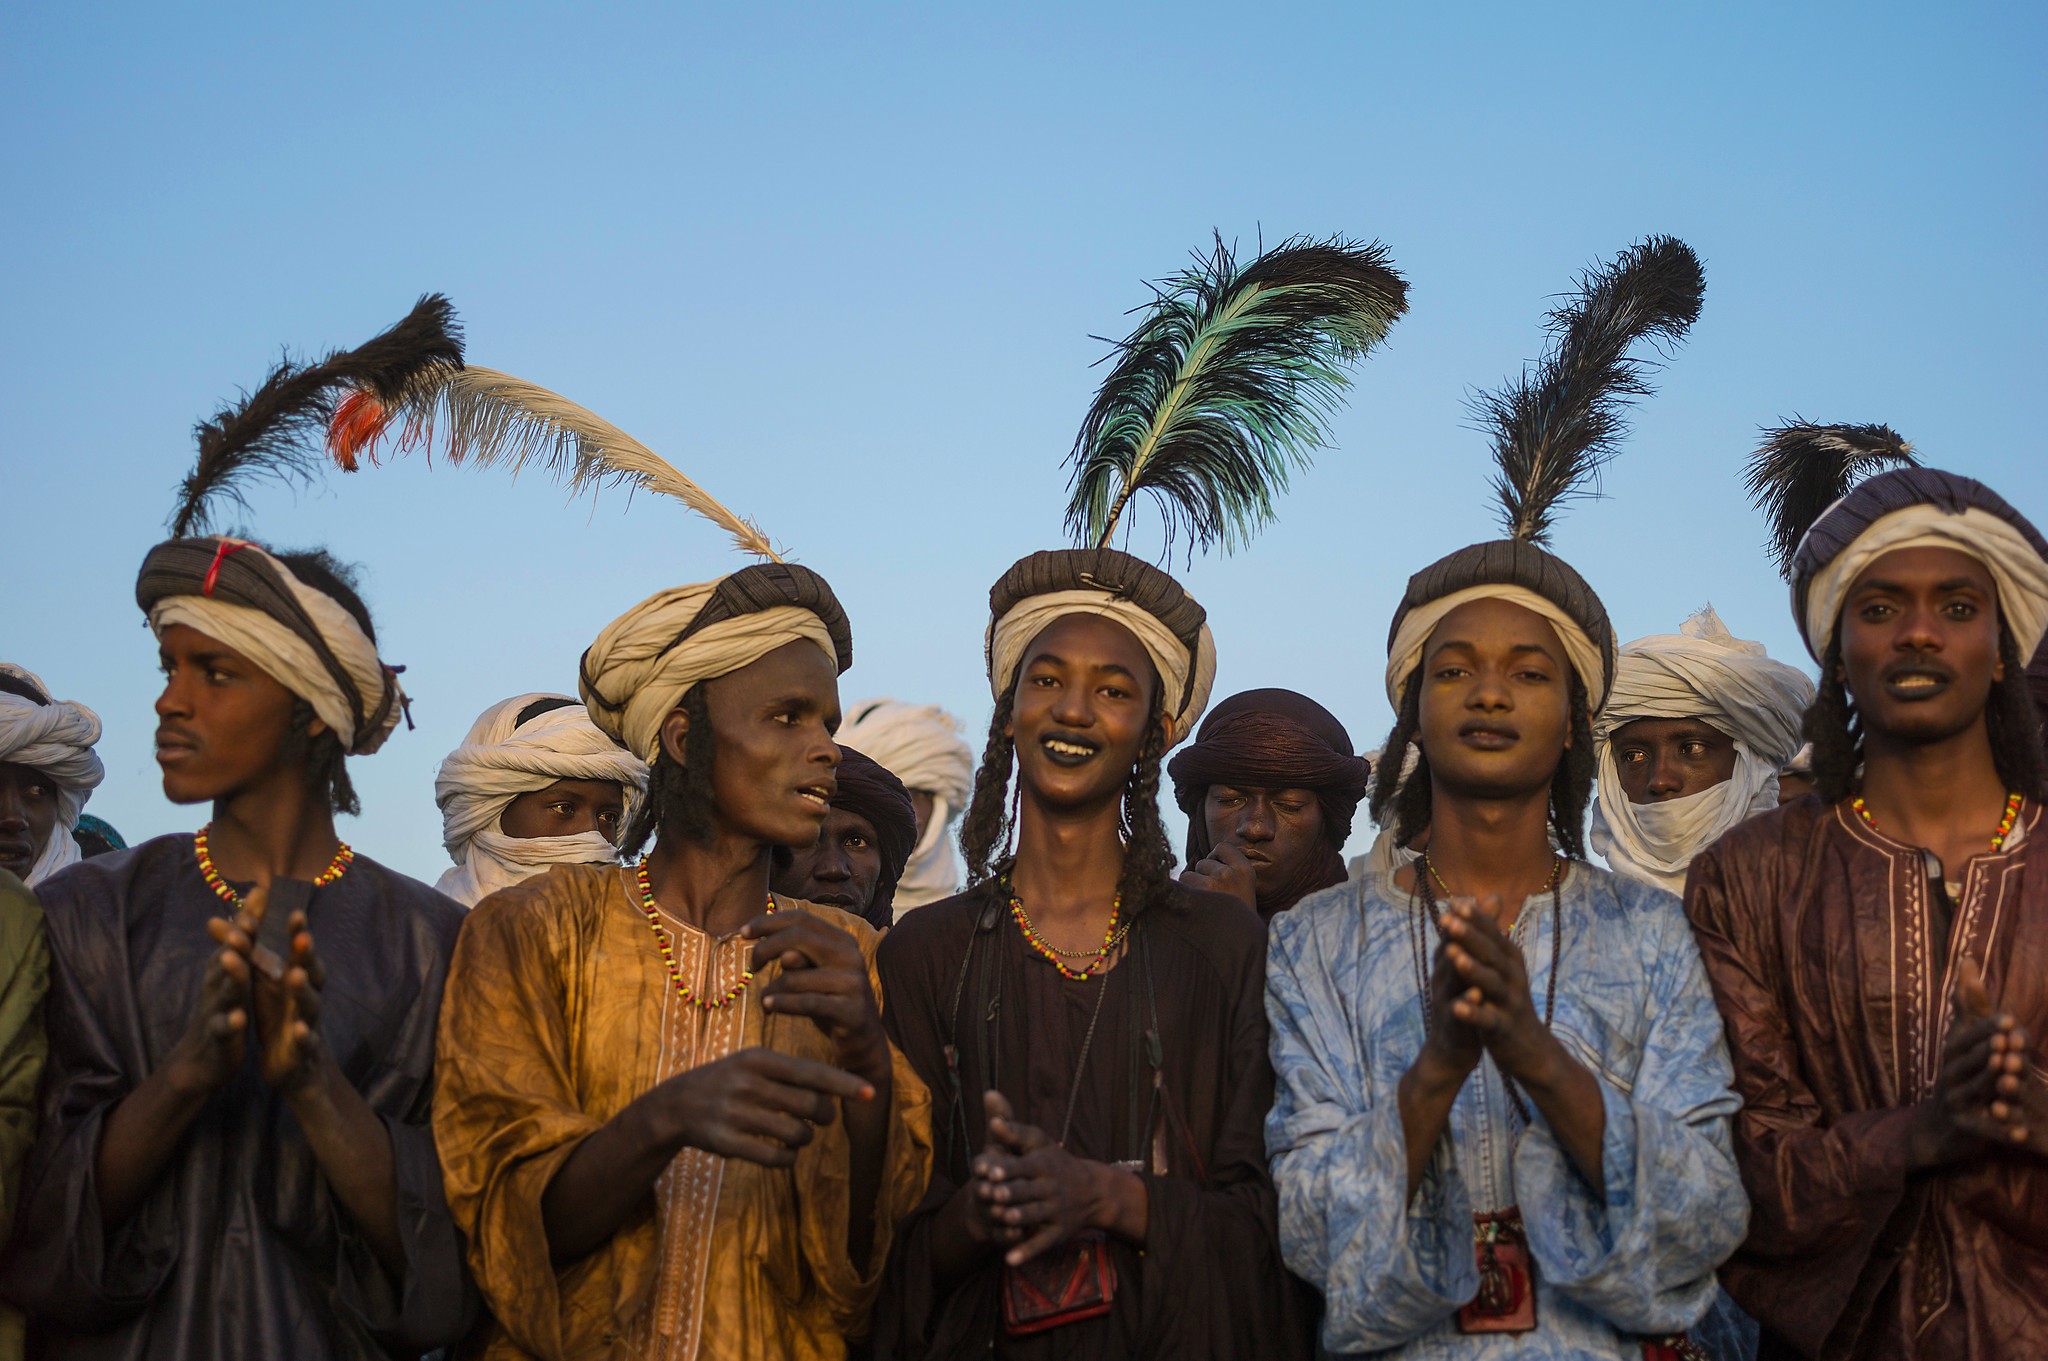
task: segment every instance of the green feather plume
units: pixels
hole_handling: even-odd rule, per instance
[[[1382,245],[1296,238],[1263,253],[1241,269],[1219,235],[1212,253],[1159,285],[1140,325],[1116,348],[1114,368],[1097,393],[1072,451],[1068,527],[1079,543],[1107,546],[1132,496],[1145,491],[1162,507],[1169,542],[1181,530],[1197,548],[1242,546],[1273,516],[1273,498],[1327,440],[1327,423],[1350,380],[1346,366],[1364,357],[1406,309],[1407,286]]]

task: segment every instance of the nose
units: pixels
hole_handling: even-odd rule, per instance
[[[1942,650],[1943,640],[1942,624],[1936,612],[1920,601],[1916,601],[1902,610],[1894,636],[1895,650],[1910,652],[1938,652]]]
[[[1237,836],[1243,843],[1272,841],[1276,831],[1275,820],[1270,803],[1263,795],[1256,795],[1247,799],[1245,807],[1238,818]]]
[[[26,831],[29,825],[25,806],[12,780],[0,781],[0,831],[17,832]]]
[[[166,679],[164,687],[154,704],[154,710],[160,720],[175,717],[190,717],[191,708],[178,677],[175,673]]]
[[[1667,797],[1678,794],[1684,787],[1684,776],[1677,761],[1670,753],[1659,751],[1652,756],[1652,763],[1646,790],[1652,797]]]
[[[815,880],[828,883],[842,883],[852,878],[850,859],[835,836],[828,845],[821,847],[812,869],[812,876]]]
[[[1060,726],[1072,728],[1085,728],[1093,725],[1092,694],[1087,686],[1066,685],[1060,688],[1049,715]]]
[[[1504,675],[1494,668],[1485,668],[1478,671],[1467,694],[1466,703],[1468,708],[1487,712],[1504,711],[1512,709],[1512,698]]]

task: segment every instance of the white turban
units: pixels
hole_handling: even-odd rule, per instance
[[[436,800],[444,820],[444,845],[456,866],[443,874],[435,887],[468,907],[555,864],[605,863],[617,860],[616,846],[595,830],[570,836],[519,838],[504,834],[498,822],[515,797],[569,778],[622,784],[628,810],[646,787],[647,767],[596,728],[581,705],[566,697],[532,692],[503,701],[484,711],[460,745],[442,763],[436,779]],[[517,716],[535,702],[559,698],[564,704],[517,724]]]
[[[854,704],[836,740],[861,752],[895,775],[908,790],[926,792],[933,800],[932,811],[895,891],[894,908],[898,919],[906,911],[953,895],[960,887],[960,868],[948,830],[967,804],[974,768],[973,752],[958,734],[958,722],[942,709],[879,698]]]
[[[1598,766],[1598,796],[1593,813],[1592,844],[1615,871],[1681,895],[1691,859],[1739,823],[1778,804],[1778,772],[1800,750],[1802,717],[1815,692],[1812,680],[1796,668],[1769,658],[1762,644],[1734,638],[1710,606],[1687,619],[1679,634],[1649,636],[1622,647],[1609,702],[1594,724]],[[1731,778],[1699,793],[1672,800],[1639,804],[1630,801],[1621,783],[1611,741],[1617,728],[1639,719],[1697,719],[1732,738],[1737,758]]]
[[[32,887],[82,857],[72,833],[91,793],[104,779],[104,767],[93,749],[102,732],[100,722],[93,710],[75,702],[55,701],[39,704],[8,691],[0,691],[0,762],[19,764],[39,771],[58,787],[58,819],[31,866],[26,882]],[[47,698],[51,692],[34,673],[12,664],[0,663],[0,672],[25,682]]]
[[[607,625],[585,655],[579,689],[594,724],[651,765],[659,752],[661,724],[692,686],[734,672],[792,641],[809,640],[837,665],[837,653],[828,625],[813,610],[786,603],[722,619],[703,628],[678,645],[677,639],[705,607],[720,583],[715,581],[667,589],[647,598]]]
[[[329,595],[300,581],[285,564],[252,543],[220,538],[221,554],[246,554],[268,567],[304,612],[359,693],[366,713],[384,713],[380,723],[358,734],[354,712],[344,689],[310,643],[266,611],[202,594],[170,594],[158,599],[149,609],[149,623],[159,639],[166,627],[181,623],[233,649],[288,690],[309,702],[317,716],[335,733],[347,755],[367,755],[379,749],[401,717],[405,698],[392,669],[382,664],[373,641],[349,611]]]
[[[992,693],[999,699],[1014,681],[1029,644],[1057,619],[1078,614],[1104,617],[1123,625],[1137,637],[1161,677],[1169,749],[1194,732],[1211,694],[1216,666],[1216,651],[1212,633],[1206,622],[1201,625],[1197,648],[1192,656],[1170,629],[1153,614],[1119,594],[1104,589],[1085,588],[1053,591],[1027,596],[989,626],[985,643]]]
[[[1879,517],[1814,574],[1807,588],[1803,631],[1806,643],[1817,659],[1825,656],[1850,588],[1867,567],[1883,554],[1910,548],[1939,547],[1959,551],[1984,563],[1997,585],[1999,615],[2012,633],[2022,659],[2030,658],[2048,632],[2048,563],[2020,531],[2004,518],[1974,506],[1958,514],[1932,504],[1915,504]]]
[[[1389,650],[1385,681],[1390,703],[1399,714],[1408,677],[1420,665],[1424,648],[1435,627],[1456,608],[1475,599],[1498,599],[1520,606],[1551,622],[1561,641],[1568,661],[1587,690],[1590,710],[1597,714],[1604,705],[1613,661],[1565,610],[1545,596],[1526,587],[1508,583],[1484,583],[1455,591],[1409,610],[1402,619]]]

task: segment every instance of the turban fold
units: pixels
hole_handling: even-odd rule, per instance
[[[506,808],[521,794],[546,788],[561,778],[621,784],[628,809],[646,787],[647,767],[596,728],[580,703],[565,696],[531,693],[508,699],[487,709],[441,765],[436,778],[436,802],[443,816],[444,845],[455,865],[436,882],[438,890],[468,907],[555,864],[604,863],[617,859],[616,847],[599,832],[522,839],[503,833],[499,822]]]
[[[0,761],[28,766],[48,778],[58,789],[58,820],[31,865],[26,881],[31,888],[82,857],[73,835],[85,803],[104,777],[104,766],[93,749],[102,731],[97,715],[83,704],[50,700],[48,687],[33,673],[14,664],[0,663],[0,673],[16,679],[46,698],[40,704],[9,691],[0,690]]]
[[[136,599],[159,638],[169,625],[184,624],[231,648],[312,707],[350,755],[367,755],[379,749],[399,720],[406,700],[393,669],[380,660],[373,637],[341,602],[297,578],[285,564],[257,544],[222,536],[168,540],[149,551],[136,585]]]
[[[877,698],[853,704],[837,736],[842,747],[855,746],[901,780],[907,790],[927,792],[934,804],[922,836],[917,841],[895,890],[895,912],[900,913],[953,895],[960,886],[960,871],[949,830],[969,799],[974,768],[973,752],[958,734],[956,720],[940,708]]]
[[[1390,630],[1386,684],[1390,702],[1398,714],[1408,679],[1420,664],[1424,647],[1436,624],[1461,605],[1475,599],[1501,599],[1533,611],[1554,625],[1572,666],[1586,690],[1591,711],[1597,714],[1605,703],[1615,664],[1615,641],[1609,617],[1595,592],[1573,568],[1531,541],[1510,539],[1474,545],[1449,555],[1412,576]]]
[[[853,660],[850,627],[843,609],[822,576],[794,563],[755,564],[716,581],[670,588],[647,598],[607,625],[581,659],[578,690],[596,727],[651,765],[659,754],[662,722],[695,684],[737,671],[789,642],[810,640],[844,673]]]
[[[1793,559],[1793,613],[1811,655],[1822,661],[1833,642],[1843,605],[1854,582],[1879,556],[1904,549],[1931,546],[1955,549],[1984,563],[1997,585],[1999,617],[2011,633],[2022,657],[2030,657],[2048,634],[2048,540],[2023,516],[1987,486],[1972,479],[1934,469],[1916,467],[1893,470],[1864,481],[1826,511],[1808,531]]]
[[[1056,620],[1078,613],[1110,618],[1136,635],[1159,675],[1169,748],[1192,732],[1207,704],[1216,668],[1215,644],[1202,607],[1168,574],[1128,554],[1112,549],[1068,549],[1037,552],[1015,563],[991,589],[991,618],[985,647],[992,693],[999,699],[1013,684],[1030,643]]]
[[[864,918],[878,929],[887,929],[893,920],[893,900],[916,839],[915,808],[904,784],[886,768],[859,751],[840,743],[841,757],[837,770],[836,790],[830,801],[832,807],[861,817],[874,829],[882,867]]]
[[[1649,636],[1623,647],[1608,704],[1594,724],[1598,766],[1598,798],[1593,811],[1592,845],[1616,871],[1680,895],[1691,859],[1739,823],[1778,804],[1778,772],[1800,752],[1802,715],[1814,696],[1814,683],[1798,669],[1769,658],[1761,644],[1734,638],[1710,606],[1686,621],[1679,634]],[[1632,803],[1621,784],[1612,741],[1615,730],[1638,719],[1689,719],[1701,720],[1733,739],[1737,759],[1731,779],[1684,798],[1641,804]]]
[[[1290,690],[1271,688],[1243,692],[1222,702],[1203,723],[1194,744],[1177,754],[1168,765],[1177,803],[1189,817],[1187,858],[1190,865],[1207,856],[1212,847],[1202,805],[1211,785],[1309,789],[1316,794],[1323,825],[1319,843],[1291,882],[1259,902],[1260,913],[1268,917],[1289,907],[1308,893],[1343,881],[1342,847],[1349,836],[1358,802],[1369,792],[1370,762],[1354,754],[1348,734],[1336,717],[1310,698]]]

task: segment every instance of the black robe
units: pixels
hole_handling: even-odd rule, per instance
[[[1141,916],[1124,957],[1101,980],[1067,981],[1029,948],[1000,897],[978,889],[907,914],[883,940],[878,956],[886,1026],[933,1093],[935,1163],[929,1193],[899,1232],[875,1318],[876,1355],[885,1358],[947,1358],[990,1354],[1006,1358],[1287,1358],[1311,1354],[1313,1293],[1285,1272],[1278,1245],[1275,1192],[1267,1170],[1262,1124],[1274,1097],[1264,1000],[1265,927],[1236,900],[1174,885],[1168,898]],[[1111,1313],[1030,1336],[1008,1336],[1001,1325],[999,1253],[993,1248],[956,1289],[941,1295],[933,1272],[932,1220],[968,1177],[968,1163],[987,1141],[981,1094],[989,1086],[1002,1090],[1020,1119],[1059,1138],[1090,1018],[1101,987],[1107,987],[1066,1144],[1080,1156],[1113,1163],[1145,1158],[1149,1211],[1146,1248],[1109,1240],[1119,1286]],[[957,1037],[961,1100],[955,1105],[944,1049]],[[993,926],[977,940],[975,963],[962,988],[962,962],[984,919]],[[1149,1039],[1156,1004],[1158,1067]]]
[[[451,900],[360,855],[340,880],[314,892],[308,918],[326,973],[319,1033],[348,1079],[381,1117],[391,1137],[406,1277],[393,1282],[334,1197],[289,1109],[259,1076],[253,1036],[241,1072],[209,1100],[134,1216],[109,1233],[98,1209],[96,1158],[107,1113],[161,1064],[190,1024],[209,957],[217,949],[205,926],[225,909],[201,878],[189,833],[78,864],[40,886],[53,957],[47,1016],[50,1052],[40,1100],[40,1130],[24,1179],[13,1236],[0,1269],[0,1293],[32,1314],[31,1354],[88,1359],[339,1358],[414,1357],[458,1339],[477,1309],[443,1191],[429,1120],[439,998],[462,912]]]

